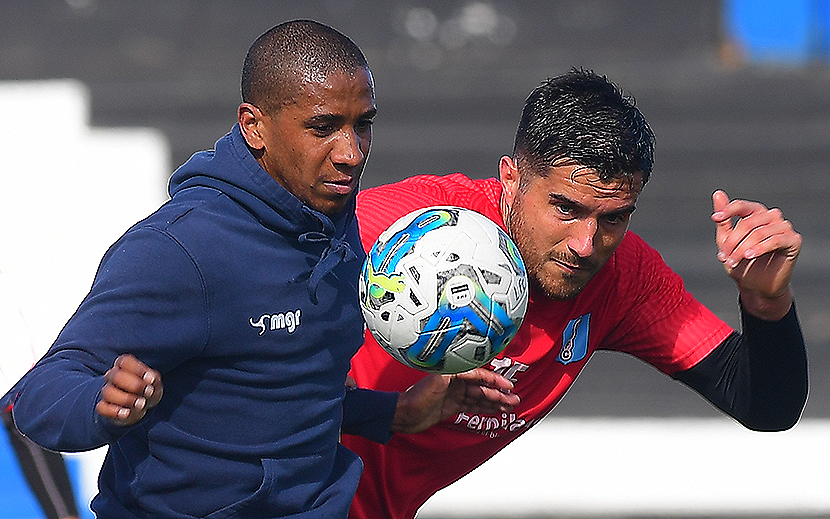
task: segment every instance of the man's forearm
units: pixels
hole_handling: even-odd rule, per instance
[[[798,420],[806,402],[808,382],[806,349],[794,305],[780,320],[770,321],[759,319],[742,307],[743,334],[734,333],[700,362],[688,370],[675,374],[675,378],[683,382],[700,393],[715,405],[750,429],[766,431],[784,430],[793,426]]]

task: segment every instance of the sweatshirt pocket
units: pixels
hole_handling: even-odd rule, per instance
[[[186,433],[168,423],[154,426],[149,455],[138,464],[131,491],[134,498],[145,509],[158,516],[201,517],[207,519],[246,519],[250,517],[315,517],[320,518],[345,517],[362,470],[362,462],[355,454],[338,444],[317,454],[301,453],[283,457],[251,456],[238,446],[207,441]]]
[[[270,490],[272,478],[268,473],[268,470],[263,463],[265,469],[262,484],[255,492],[240,500],[210,514],[206,515],[204,519],[232,519],[246,516],[242,513],[255,505],[258,509],[266,501]]]
[[[311,456],[263,460],[265,478],[273,485],[268,497],[267,510],[275,516],[296,519],[310,519],[346,517],[364,465],[358,456],[341,445],[337,446],[332,456],[311,455]]]
[[[332,504],[327,494],[333,491],[331,476],[332,463],[319,455],[306,456],[278,459],[262,459],[262,483],[255,492],[242,499],[206,516],[205,519],[240,519],[252,516],[248,512],[256,511],[256,516],[275,517],[307,517],[329,517],[328,513],[320,514]],[[346,488],[342,490],[348,494],[349,501],[355,489]],[[321,497],[323,510],[319,510]],[[341,512],[335,515],[341,515],[344,510],[341,506]]]

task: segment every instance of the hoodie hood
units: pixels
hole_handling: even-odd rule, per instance
[[[316,303],[316,287],[320,280],[341,262],[356,258],[363,250],[355,251],[356,224],[354,195],[344,210],[331,217],[307,206],[269,175],[253,157],[241,133],[239,125],[235,124],[229,133],[217,141],[213,150],[197,152],[174,172],[170,179],[168,190],[171,197],[190,188],[205,187],[220,191],[251,213],[263,226],[298,242],[299,248],[307,249],[322,245],[322,253],[308,275],[309,294]]]

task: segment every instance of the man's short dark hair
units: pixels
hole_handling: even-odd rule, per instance
[[[359,68],[368,68],[367,60],[360,49],[351,39],[331,27],[312,20],[294,20],[279,24],[259,36],[250,47],[244,62],[241,79],[242,102],[253,104],[267,113],[294,99],[302,82],[308,79],[316,79],[323,81],[332,71],[351,72]]]
[[[605,77],[590,71],[574,69],[568,73],[545,81],[531,92],[525,103],[514,146],[514,157],[519,164],[531,168],[533,174],[542,174],[557,161],[568,159],[595,170],[604,182],[622,178],[633,179],[635,174],[640,173],[644,185],[652,170],[655,137],[645,118],[636,106],[633,98],[623,95],[619,88]]]

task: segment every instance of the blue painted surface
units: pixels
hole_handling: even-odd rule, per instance
[[[42,519],[44,515],[33,493],[28,486],[10,443],[7,432],[4,427],[0,426],[0,482],[2,482],[2,493],[0,499],[0,519]],[[79,494],[80,466],[80,460],[65,457],[70,477],[75,485],[76,500],[82,519],[94,519],[94,516]]]
[[[830,57],[830,0],[727,0],[724,5],[724,18],[727,31],[752,61],[788,63],[800,64],[810,62],[828,61]]]

